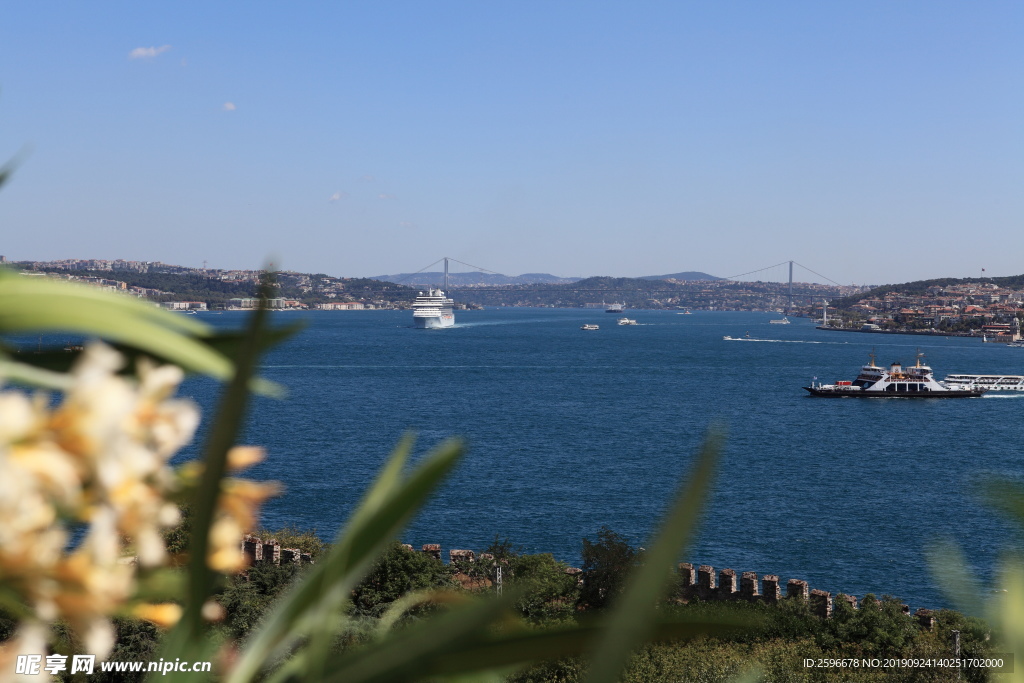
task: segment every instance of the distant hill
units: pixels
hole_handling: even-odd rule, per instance
[[[449,284],[454,287],[543,284],[569,284],[581,281],[583,277],[561,277],[543,273],[527,273],[516,276],[478,272],[461,272],[459,273],[449,273]],[[373,276],[372,279],[385,281],[410,286],[425,286],[438,285],[443,282],[444,276],[442,272],[424,272]],[[695,281],[714,281],[724,279],[703,272],[689,271],[664,275],[656,275],[621,279]]]
[[[581,278],[565,278],[543,273],[529,273],[516,276],[511,276],[479,272],[466,272],[454,273],[450,272],[448,277],[450,285],[458,287],[475,286],[546,284],[566,284],[578,281]],[[428,286],[441,284],[444,280],[444,272],[423,272],[413,274],[407,273],[373,276],[372,279],[412,286]]]
[[[924,294],[931,286],[946,287],[952,285],[985,284],[994,284],[1001,287],[1012,288],[1024,288],[1024,274],[1011,276],[1000,276],[982,279],[976,278],[939,278],[876,286],[857,294],[831,301],[830,305],[840,309],[845,309],[857,303],[861,300],[881,297],[890,292],[911,296]]]
[[[702,272],[689,271],[672,274],[651,276],[643,276],[637,279],[654,280],[666,280],[689,281],[710,281],[724,279],[719,277],[713,276]]]

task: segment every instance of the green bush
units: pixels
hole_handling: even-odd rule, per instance
[[[395,541],[383,553],[352,593],[352,615],[376,617],[381,616],[394,601],[413,591],[429,589],[442,589],[455,590],[459,584],[453,579],[451,570],[440,561],[423,552],[412,551]]]
[[[583,609],[600,609],[606,607],[613,598],[621,592],[628,576],[642,561],[642,550],[633,547],[625,538],[603,525],[598,532],[596,542],[584,537],[582,550],[583,568],[583,585],[580,592],[579,603]]]
[[[284,563],[277,565],[267,562],[263,562],[250,567],[245,573],[229,577],[225,588],[217,598],[226,611],[221,627],[231,638],[242,639],[255,627],[259,624],[268,607],[274,600],[301,572],[301,567],[293,563]]]

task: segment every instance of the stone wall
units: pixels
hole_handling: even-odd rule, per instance
[[[761,577],[759,590],[757,573],[748,571],[741,573],[737,590],[737,573],[732,569],[724,569],[716,574],[714,567],[701,564],[695,571],[692,563],[680,563],[678,567],[679,587],[677,598],[684,602],[694,599],[707,600],[735,600],[754,601],[774,604],[783,600],[781,583],[778,575],[766,574]],[[834,600],[842,600],[854,609],[858,609],[858,599],[854,596],[840,593],[835,596],[830,592],[810,588],[807,582],[799,579],[790,579],[786,584],[785,599],[807,601],[813,613],[825,620],[833,615]],[[924,628],[931,629],[935,624],[934,611],[921,608],[912,615]],[[902,611],[910,617],[910,608],[904,604]]]
[[[295,548],[283,548],[276,539],[269,539],[265,540],[251,535],[246,535],[242,541],[241,548],[249,566],[265,562],[279,565],[283,563],[314,564],[311,554],[302,552]]]
[[[858,599],[854,596],[841,593],[834,595],[827,591],[810,588],[807,582],[799,579],[789,579],[786,584],[785,598],[782,597],[782,584],[778,575],[766,574],[759,578],[757,572],[745,571],[738,576],[735,570],[727,568],[717,573],[713,566],[701,565],[695,570],[692,563],[678,563],[678,599],[684,602],[694,599],[709,600],[740,600],[776,604],[783,600],[801,600],[809,603],[812,613],[824,619],[832,617],[835,601],[845,601],[852,609],[858,609]],[[308,564],[313,562],[310,555],[293,548],[282,548],[275,539],[264,540],[247,535],[243,541],[242,548],[250,564],[268,561],[277,564],[290,562]],[[450,563],[476,562],[477,557],[473,550],[449,549]],[[912,615],[924,628],[931,629],[935,624],[934,611],[922,608]],[[441,562],[442,556],[441,544],[423,544],[420,551]],[[564,571],[582,583],[583,570],[568,566]],[[480,561],[493,563],[494,556],[483,552],[479,557]],[[416,552],[411,544],[402,544],[407,551]],[[904,604],[903,611],[910,617],[910,607]]]

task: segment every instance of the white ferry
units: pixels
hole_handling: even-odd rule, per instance
[[[826,397],[880,398],[958,398],[979,397],[988,391],[984,388],[956,386],[936,380],[930,367],[921,363],[922,354],[918,353],[916,365],[905,368],[898,362],[894,362],[886,369],[876,365],[874,355],[871,354],[869,362],[862,367],[859,375],[852,381],[838,381],[833,384],[813,384],[803,388],[813,396]]]
[[[631,319],[627,317],[622,317],[624,318],[619,318],[617,322],[619,326],[626,325],[636,325],[638,324],[635,319]]]
[[[783,318],[779,319],[775,319],[769,320],[770,324],[791,324],[787,317],[785,315]]]
[[[454,325],[453,300],[445,296],[445,292],[440,289],[430,288],[426,294],[420,291],[412,306],[415,327],[421,329],[431,329],[451,327]]]
[[[624,312],[625,304],[623,303],[614,303],[607,305],[606,313],[615,313],[620,314]]]
[[[585,324],[580,327],[581,330],[588,331],[592,331],[599,330],[599,325],[595,324]]]
[[[943,381],[945,385],[959,389],[982,389],[990,392],[1003,391],[1024,391],[1024,376],[1018,375],[989,375],[955,374],[946,376]]]

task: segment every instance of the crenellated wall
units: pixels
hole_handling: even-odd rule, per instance
[[[762,576],[759,590],[757,573],[749,571],[741,573],[737,590],[737,573],[731,569],[722,569],[717,575],[713,566],[701,565],[695,571],[692,563],[678,563],[679,585],[678,598],[684,601],[695,599],[708,600],[734,600],[757,601],[774,604],[782,600],[782,587],[778,575],[768,574]],[[817,589],[811,589],[806,581],[791,578],[786,584],[786,598],[808,602],[813,613],[822,618],[831,618],[834,608],[834,599],[845,601],[852,609],[858,609],[858,599],[854,596],[841,593],[833,597],[832,593]],[[933,610],[921,608],[912,615],[923,628],[932,629],[936,623]],[[902,611],[910,617],[910,607],[904,604]]]
[[[783,600],[781,580],[778,575],[766,574],[758,578],[757,572],[745,571],[738,576],[735,570],[727,567],[716,574],[715,567],[700,564],[695,571],[693,563],[678,563],[678,588],[677,598],[685,602],[693,599],[710,600],[739,600],[776,604]],[[858,609],[858,599],[854,596],[841,593],[834,596],[831,592],[810,588],[807,582],[799,579],[789,579],[786,584],[785,599],[806,601],[813,613],[823,619],[831,618],[834,610],[834,600],[844,601],[853,609]],[[251,564],[262,562],[311,564],[313,560],[310,555],[293,548],[284,548],[274,539],[265,540],[246,535],[241,548]],[[936,621],[933,610],[921,608],[912,615],[924,629],[933,629]],[[473,550],[449,549],[449,562],[454,563],[477,561],[477,555]],[[423,544],[420,551],[441,562],[442,556],[441,544]],[[566,567],[564,572],[575,577],[582,583],[584,573],[580,568]],[[478,560],[485,562],[494,562],[493,554],[481,553]],[[903,613],[911,617],[909,606],[903,605]],[[411,544],[402,544],[407,551],[415,552]]]
[[[275,538],[266,540],[250,535],[245,535],[241,545],[241,549],[247,560],[249,566],[259,563],[267,562],[278,565],[283,563],[314,564],[311,554],[302,552],[295,548],[283,548]]]

